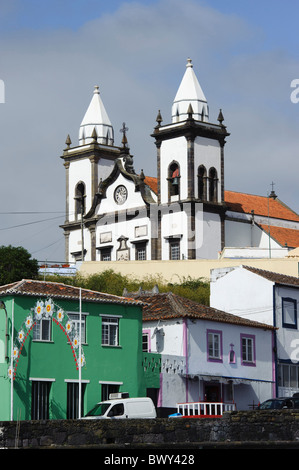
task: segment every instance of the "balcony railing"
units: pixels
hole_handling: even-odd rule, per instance
[[[185,403],[177,403],[177,412],[183,416],[181,417],[192,417],[196,418],[207,417],[222,417],[223,413],[229,411],[236,411],[236,403],[212,402],[187,402]]]

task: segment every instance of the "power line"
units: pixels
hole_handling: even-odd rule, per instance
[[[0,212],[1,215],[12,215],[29,214],[63,214],[66,212],[62,211],[40,211],[42,212],[36,211],[17,211],[11,212],[11,211],[9,212]]]
[[[0,228],[0,231],[7,230],[20,227],[25,226],[31,225],[44,222],[51,220],[59,219],[63,216],[62,215],[58,217],[44,219],[42,220],[34,221],[26,223],[16,225],[8,227],[2,228]]]

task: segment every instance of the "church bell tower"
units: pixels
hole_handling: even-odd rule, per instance
[[[176,239],[176,249],[180,259],[215,258],[224,245],[224,152],[225,138],[229,135],[223,123],[223,116],[220,110],[217,124],[211,123],[209,119],[209,106],[205,96],[194,72],[192,61],[188,59],[185,72],[173,102],[171,123],[162,125],[162,115],[158,113],[157,124],[152,135],[155,140],[157,151],[158,202],[161,209],[161,236],[159,241],[162,259],[172,256],[171,247],[172,241]],[[181,221],[172,219],[169,214],[172,210],[180,213]]]
[[[63,226],[65,238],[65,261],[93,260],[95,251],[95,224],[90,223],[87,227],[82,227],[82,219],[90,207],[97,191],[100,179],[104,180],[110,174],[116,159],[120,154],[120,148],[114,145],[114,130],[102,101],[98,86],[95,86],[92,98],[79,128],[79,143],[74,147],[68,135],[62,157],[66,171],[66,218]]]

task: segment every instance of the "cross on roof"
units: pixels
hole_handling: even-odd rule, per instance
[[[124,146],[125,147],[127,143],[126,133],[129,129],[126,126],[124,121],[122,127],[120,130],[121,133],[123,133],[123,137],[122,142]]]

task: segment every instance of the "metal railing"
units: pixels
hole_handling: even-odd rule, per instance
[[[185,403],[181,403],[177,404],[177,412],[181,414],[184,417],[221,417],[225,411],[236,411],[236,403],[212,402],[187,402]]]

